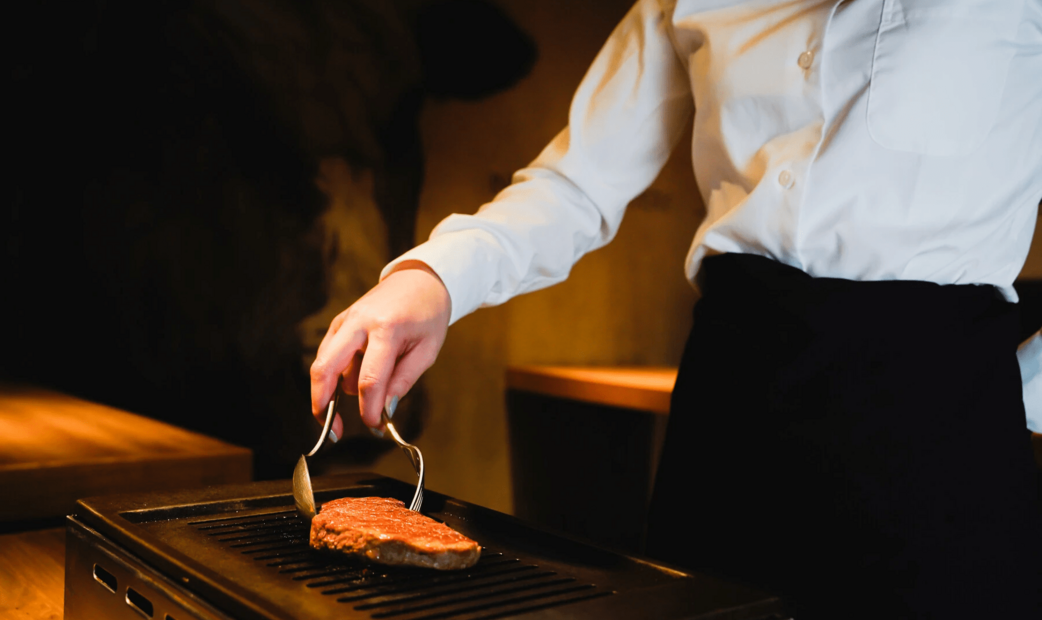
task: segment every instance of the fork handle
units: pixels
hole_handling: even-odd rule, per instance
[[[341,390],[339,381],[338,381],[335,392],[328,405],[327,410],[326,417],[322,432],[315,446],[307,455],[309,457],[313,456],[320,449],[329,433],[336,409],[340,396]]]
[[[393,441],[400,447],[404,449],[409,445],[400,435],[388,416],[385,408],[381,413],[381,422],[390,434]]]

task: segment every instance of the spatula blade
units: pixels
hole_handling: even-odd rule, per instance
[[[301,456],[295,467],[293,475],[293,492],[295,504],[298,511],[309,520],[316,516],[316,509],[313,491],[306,461],[306,457]]]

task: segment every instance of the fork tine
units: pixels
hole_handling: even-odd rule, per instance
[[[419,512],[422,506],[423,495],[424,491],[424,483],[425,473],[423,464],[422,453],[419,449],[414,447],[417,468],[418,481],[416,493],[414,495],[413,506],[412,510]]]
[[[403,440],[390,420],[386,408],[382,414],[381,419],[391,438],[409,457],[411,462],[418,477],[417,487],[412,501],[410,505],[410,510],[419,512],[422,505],[424,481],[425,475],[422,454],[419,448]]]

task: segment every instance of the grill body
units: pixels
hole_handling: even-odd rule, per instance
[[[308,547],[309,525],[296,514],[288,480],[211,488],[184,492],[100,497],[80,501],[67,526],[65,615],[68,620],[105,617],[170,620],[385,618],[397,620],[472,620],[498,618],[663,618],[754,620],[783,617],[780,600],[747,588],[609,551],[528,525],[515,518],[431,492],[425,493],[424,513],[480,542],[483,556],[475,567],[460,572],[369,565]],[[373,474],[352,474],[314,478],[317,502],[348,496],[378,496],[408,499],[413,486]]]

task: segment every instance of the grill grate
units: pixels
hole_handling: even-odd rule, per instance
[[[199,532],[219,544],[251,558],[285,579],[300,582],[317,595],[330,597],[374,618],[394,618],[400,620],[466,619],[471,620],[498,618],[610,595],[614,592],[489,548],[483,548],[480,560],[474,567],[462,571],[442,572],[420,569],[366,565],[350,558],[341,558],[313,550],[308,545],[310,525],[294,510],[283,510],[242,516],[220,517],[188,522]]]
[[[116,495],[80,500],[68,522],[66,610],[68,619],[140,617],[144,603],[153,603],[154,618],[235,618],[269,620],[289,618],[422,620],[474,620],[523,616],[530,618],[715,618],[762,620],[784,609],[777,598],[705,575],[691,574],[541,530],[509,516],[430,491],[425,493],[424,513],[481,542],[486,549],[477,565],[459,572],[372,565],[342,555],[312,550],[308,544],[310,524],[296,515],[288,481],[265,481],[245,485],[131,495]],[[414,485],[364,472],[313,478],[318,501],[344,497],[411,497]],[[126,602],[123,592],[131,587],[142,603]]]

